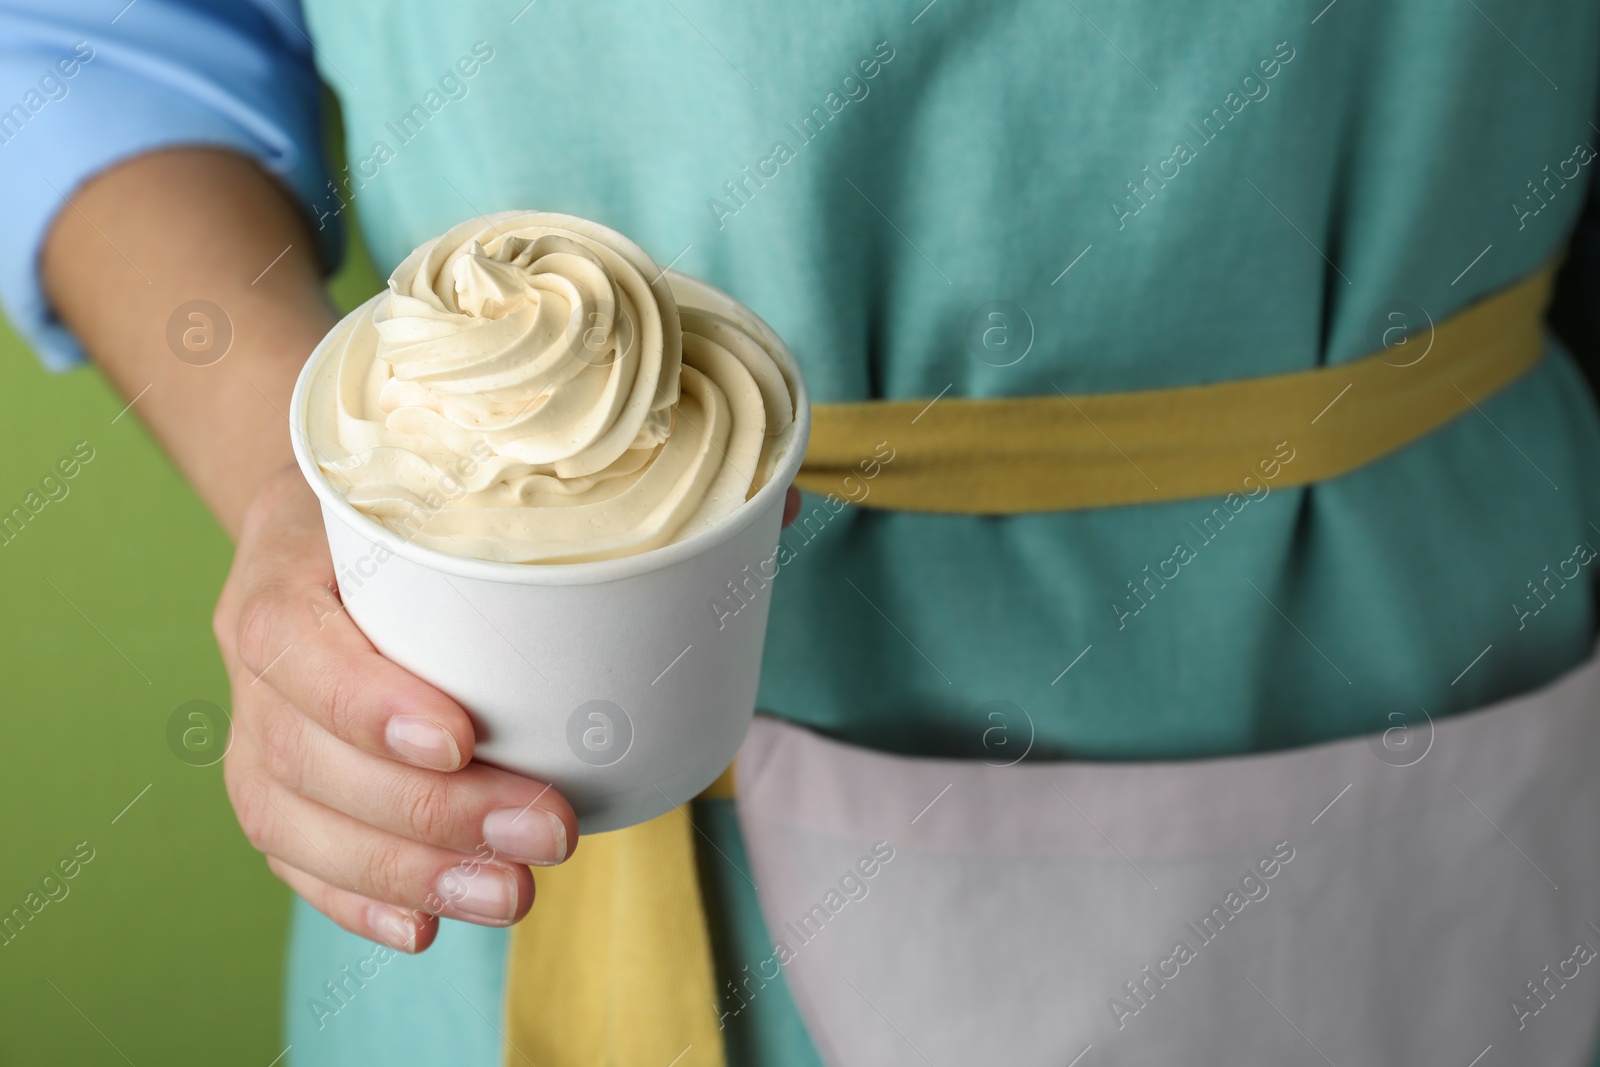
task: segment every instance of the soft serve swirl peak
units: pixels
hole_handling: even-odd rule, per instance
[[[554,213],[509,212],[466,221],[417,249],[396,268],[383,292],[336,326],[308,398],[307,434],[320,468],[353,506],[409,541],[460,556],[516,563],[576,562],[631,555],[682,539],[725,518],[768,480],[794,431],[793,390],[752,315],[661,269],[636,244],[598,223]]]

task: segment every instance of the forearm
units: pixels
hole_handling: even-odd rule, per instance
[[[125,398],[140,397],[135,409],[230,534],[236,537],[246,507],[263,480],[292,461],[287,412],[293,383],[306,357],[336,318],[322,287],[313,239],[281,188],[254,162],[229,152],[187,147],[140,156],[96,176],[63,207],[45,242],[41,267],[45,288],[60,316]],[[204,299],[222,308],[231,324],[233,342],[222,360],[203,366],[178,358],[168,340],[169,320],[181,304]]]

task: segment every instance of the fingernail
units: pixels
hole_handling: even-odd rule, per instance
[[[407,953],[415,952],[417,928],[409,914],[383,904],[370,904],[368,910],[369,927],[380,935],[379,939],[388,946]]]
[[[484,819],[483,832],[485,842],[504,858],[531,865],[550,866],[561,863],[567,857],[567,837],[565,825],[554,813],[529,807],[521,809],[503,809],[492,812]]]
[[[447,871],[440,877],[437,889],[440,896],[458,911],[498,924],[508,924],[514,918],[517,904],[517,881],[510,870],[473,861]]]
[[[385,739],[390,749],[403,759],[430,769],[449,771],[457,770],[461,763],[460,752],[452,735],[438,723],[426,717],[414,715],[396,715],[389,720],[385,730]]]

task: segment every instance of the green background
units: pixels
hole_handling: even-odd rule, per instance
[[[279,1032],[282,959],[290,897],[238,831],[223,787],[220,766],[188,766],[168,747],[167,723],[179,706],[198,699],[229,707],[228,684],[210,630],[211,611],[231,559],[231,543],[138,421],[137,408],[113,422],[125,404],[93,368],[57,375],[44,371],[27,348],[0,325],[0,396],[6,397],[0,437],[0,513],[9,511],[82,440],[96,450],[61,500],[48,503],[0,553],[0,723],[0,918],[18,906],[79,842],[89,842],[95,857],[0,952],[0,1065],[224,1064],[266,1067],[284,1050]],[[354,254],[332,286],[340,307],[351,308],[381,284],[364,258]]]

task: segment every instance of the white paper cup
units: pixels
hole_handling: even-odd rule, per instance
[[[383,655],[455,698],[472,714],[477,731],[475,758],[552,784],[572,802],[584,834],[645,822],[696,796],[728,766],[743,741],[754,710],[785,493],[802,463],[810,427],[809,401],[793,356],[773,331],[747,308],[707,284],[669,271],[668,280],[681,303],[729,317],[766,344],[789,383],[795,404],[795,436],[768,483],[722,522],[681,542],[620,559],[570,564],[514,564],[457,557],[410,542],[353,508],[320,469],[307,439],[307,393],[327,386],[327,339],[312,353],[296,384],[289,415],[296,460],[321,503],[341,597],[350,616]]]

